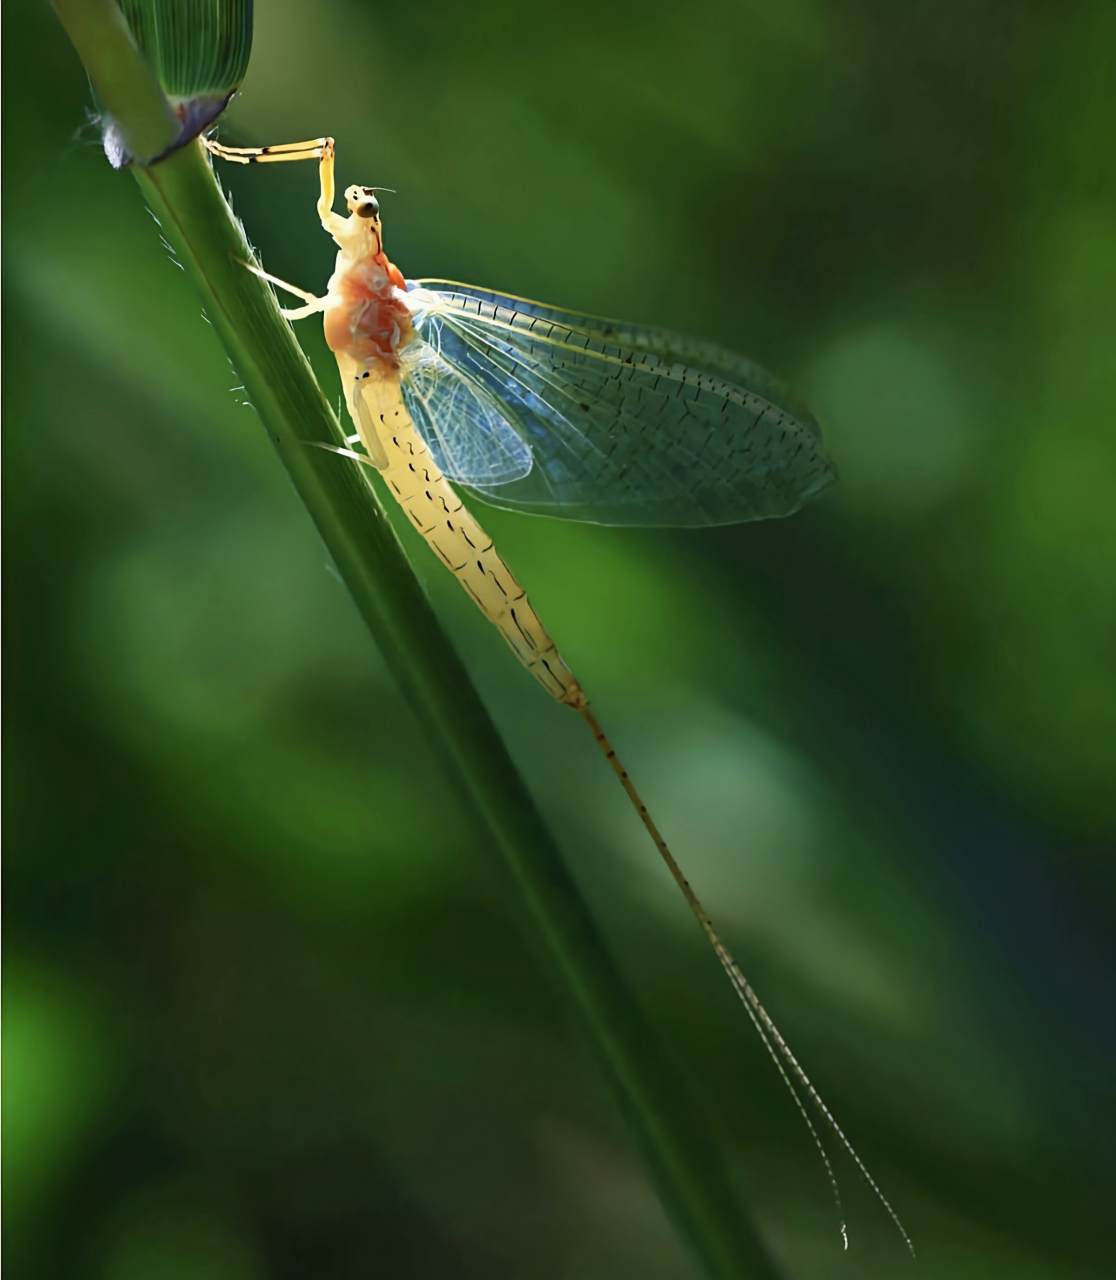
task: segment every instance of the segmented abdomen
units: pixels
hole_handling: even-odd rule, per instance
[[[414,426],[403,400],[398,382],[390,378],[370,378],[358,386],[389,462],[381,475],[411,521],[446,567],[453,573],[487,618],[498,628],[519,660],[555,698],[577,710],[587,704],[582,690],[529,603],[523,589],[494,548],[492,542],[440,472]],[[361,415],[353,414],[359,428]]]

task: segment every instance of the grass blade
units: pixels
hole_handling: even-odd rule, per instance
[[[721,1280],[777,1280],[778,1274],[732,1186],[716,1143],[623,981],[557,847],[482,702],[433,611],[373,490],[359,469],[305,442],[343,444],[342,431],[269,287],[240,264],[252,255],[199,142],[193,141],[150,168],[133,164],[133,172],[164,233],[198,286],[208,314],[300,496],[325,542],[359,610],[441,759],[448,777],[513,879],[533,932],[544,940],[651,1171],[660,1196],[710,1276]],[[106,12],[105,0],[55,0],[73,36],[102,101],[127,105],[125,140],[157,135],[166,121],[158,102],[148,102],[151,118],[145,121],[142,103],[150,98],[150,69],[133,43],[101,38],[96,28]]]

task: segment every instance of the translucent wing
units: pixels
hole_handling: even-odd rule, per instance
[[[527,445],[502,413],[497,399],[467,371],[453,368],[429,342],[412,342],[401,354],[402,390],[407,409],[442,472],[468,486],[500,484],[518,480],[532,470],[532,457]],[[439,320],[428,327],[437,342]]]
[[[635,525],[713,525],[789,514],[830,485],[836,477],[813,419],[772,376],[750,362],[714,346],[664,332],[587,317],[451,282],[423,281],[407,285],[417,331],[436,345],[441,358],[499,407],[498,412],[528,446],[534,463],[529,473],[514,480],[462,480],[495,505],[599,523]]]
[[[797,420],[820,436],[820,429],[812,414],[790,388],[772,373],[745,357],[701,339],[668,331],[602,318],[588,316],[524,299],[455,282],[428,279],[408,282],[409,286],[423,287],[458,300],[462,306],[465,299],[474,299],[491,307],[512,308],[529,317],[541,319],[586,333],[600,341],[658,355],[668,363],[679,363],[696,370],[715,374],[748,390],[791,412]]]

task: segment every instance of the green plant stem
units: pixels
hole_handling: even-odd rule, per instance
[[[53,6],[89,73],[97,94],[116,126],[128,155],[147,159],[161,155],[178,137],[180,125],[164,95],[152,68],[137,46],[120,10],[112,0],[52,0]]]
[[[308,439],[341,444],[341,429],[269,288],[240,264],[251,252],[215,180],[204,151],[194,142],[150,169],[136,168],[137,180],[168,238],[202,291],[208,315],[373,636],[436,749],[451,782],[512,874],[531,925],[545,939],[650,1166],[661,1196],[712,1276],[742,1280],[777,1275],[746,1212],[735,1200],[720,1153],[619,974],[551,835],[454,649],[445,636],[374,493],[358,467],[305,443]]]

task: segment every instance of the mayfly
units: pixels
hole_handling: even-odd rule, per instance
[[[214,155],[240,164],[318,159],[320,176],[319,219],[340,249],[326,295],[318,297],[245,263],[266,280],[304,301],[282,312],[290,321],[323,313],[326,341],[336,357],[355,434],[346,441],[364,449],[333,449],[377,469],[410,521],[547,692],[584,718],[701,927],[774,1061],[818,1147],[840,1212],[835,1173],[804,1101],[812,1103],[874,1191],[913,1253],[906,1231],[721,940],[590,708],[586,695],[505,562],[448,481],[460,484],[491,505],[575,520],[629,526],[712,526],[790,514],[834,483],[835,475],[814,419],[773,376],[739,355],[671,333],[594,318],[459,283],[430,279],[407,280],[385,254],[377,189],[353,185],[346,189],[347,218],[334,211],[334,140],[252,149],[206,144]]]

